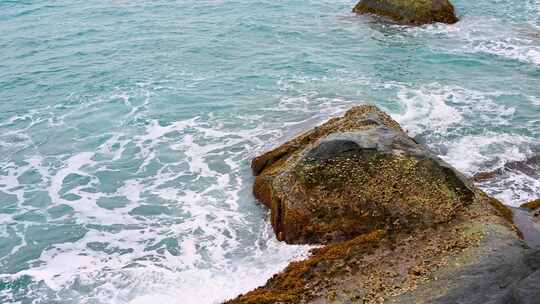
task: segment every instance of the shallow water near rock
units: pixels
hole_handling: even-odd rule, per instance
[[[201,303],[216,303],[262,284],[292,259],[304,256],[310,247],[277,243],[267,220],[267,211],[252,199],[249,159],[295,135],[360,103],[372,103],[391,114],[409,133],[466,175],[498,169],[508,162],[524,160],[540,153],[540,1],[453,1],[461,21],[453,25],[436,24],[413,28],[394,25],[378,19],[351,14],[355,1],[53,1],[0,1],[0,206],[0,303]],[[512,207],[533,199],[540,191],[540,181],[533,171],[508,170],[503,176],[480,185]]]

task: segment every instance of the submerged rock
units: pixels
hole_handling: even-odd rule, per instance
[[[482,182],[493,179],[502,177],[509,172],[513,172],[529,176],[532,178],[536,178],[540,177],[540,154],[536,154],[524,160],[506,162],[503,166],[492,171],[487,171],[479,172],[475,174],[471,177],[472,181],[477,182]]]
[[[291,243],[326,243],[349,239],[357,235],[380,229],[399,230],[430,226],[450,220],[462,208],[472,202],[474,194],[468,181],[448,165],[405,134],[398,124],[383,112],[372,106],[361,106],[349,110],[344,117],[332,120],[255,159],[252,166],[256,179],[254,189],[255,196],[272,209],[272,224],[278,239]]]
[[[418,25],[438,22],[451,24],[456,23],[458,19],[455,14],[453,5],[447,0],[362,0],[354,7],[353,12],[359,14],[363,14],[367,13],[389,17],[398,23],[410,25]]]

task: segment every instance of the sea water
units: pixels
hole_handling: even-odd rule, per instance
[[[250,158],[358,104],[373,103],[391,114],[409,133],[468,176],[513,162],[524,161],[540,153],[540,0],[454,0],[461,21],[455,25],[433,24],[414,28],[395,25],[380,19],[352,14],[353,0],[257,0],[156,0],[16,1],[0,0],[0,303],[130,303],[217,303],[260,285],[294,259],[305,257],[310,247],[286,245],[276,241],[268,222],[268,211],[251,196]],[[540,191],[537,163],[522,163],[521,169],[506,169],[503,175],[480,186],[513,207],[536,197]]]

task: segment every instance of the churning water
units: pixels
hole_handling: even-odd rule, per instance
[[[267,220],[267,211],[255,202],[250,193],[252,179],[248,163],[253,156],[357,104],[373,103],[392,114],[412,135],[466,174],[499,168],[506,163],[524,161],[540,153],[540,0],[454,0],[461,21],[454,25],[431,25],[415,28],[392,25],[373,18],[349,13],[355,2],[330,0],[252,1],[243,0],[115,1],[94,0],[20,1],[0,0],[0,303],[131,303],[216,303],[262,284],[291,260],[307,254],[308,246],[289,246],[276,241]],[[482,185],[488,192],[515,206],[540,194],[537,163],[529,162],[505,171],[501,177]]]

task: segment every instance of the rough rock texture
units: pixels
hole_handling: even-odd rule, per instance
[[[301,303],[409,303],[513,304],[538,303],[538,288],[540,281],[540,251],[530,247],[519,237],[519,232],[514,225],[512,211],[497,200],[470,185],[457,173],[406,136],[396,123],[375,107],[364,106],[351,109],[343,118],[334,119],[257,158],[252,164],[257,178],[255,194],[272,208],[272,219],[279,225],[275,231],[285,240],[333,242],[313,250],[311,256],[305,260],[291,263],[285,270],[271,278],[265,285],[225,303],[232,304]],[[288,225],[288,210],[293,210],[293,221]],[[299,210],[313,217],[298,216]],[[300,231],[301,224],[309,233]],[[331,228],[338,232],[332,235]]]
[[[353,12],[360,14],[368,13],[378,15],[389,17],[399,23],[410,25],[418,25],[439,22],[452,24],[457,22],[458,19],[455,14],[453,5],[447,0],[362,0],[354,7]]]
[[[510,297],[508,303],[525,304],[536,304],[540,302],[540,270],[538,270],[519,282],[513,289]]]
[[[528,277],[540,268],[540,252],[528,248],[518,236],[514,227],[501,213],[499,203],[478,190],[474,201],[449,222],[432,227],[401,231],[378,230],[356,237],[351,240],[314,249],[311,257],[303,261],[291,263],[286,269],[269,280],[266,285],[228,302],[228,304],[301,303],[417,303],[507,304],[530,303],[522,300],[529,296],[526,288],[535,277]]]
[[[415,303],[509,304],[538,303],[540,278],[540,250],[529,247],[522,239],[512,220],[521,219],[500,202],[472,186],[458,173],[406,136],[397,123],[375,107],[361,106],[348,111],[344,117],[334,119],[255,159],[251,165],[257,177],[254,191],[257,197],[272,208],[272,220],[278,237],[291,242],[327,242],[326,246],[313,249],[310,257],[305,260],[291,263],[285,270],[271,278],[265,285],[226,303],[231,304],[300,303]]]
[[[254,195],[271,209],[271,221],[278,239],[291,243],[326,243],[344,240],[379,229],[392,230],[412,229],[431,226],[451,220],[457,212],[473,201],[474,193],[468,181],[448,165],[406,135],[396,122],[374,106],[360,106],[349,110],[344,117],[334,119],[253,160],[252,166],[256,179],[254,187]]]

